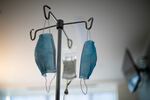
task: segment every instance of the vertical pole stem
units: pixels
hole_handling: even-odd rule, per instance
[[[56,81],[56,96],[55,94],[56,98],[55,96],[56,100],[60,100],[60,90],[61,76],[61,49],[62,35],[63,24],[63,20],[58,20],[57,24],[58,34],[58,38],[57,51],[57,68]]]

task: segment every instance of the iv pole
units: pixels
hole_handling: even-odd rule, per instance
[[[58,48],[57,53],[57,65],[56,80],[56,91],[55,100],[60,100],[60,87],[61,79],[60,81],[61,75],[61,51],[62,35],[62,30],[67,38],[68,42],[68,47],[71,48],[72,44],[72,40],[68,38],[68,35],[67,37],[66,33],[63,28],[65,24],[66,25],[74,24],[83,23],[84,23],[87,30],[90,30],[91,29],[93,24],[93,19],[94,21],[93,17],[92,17],[87,21],[91,23],[90,24],[89,28],[86,21],[79,21],[75,22],[63,23],[65,22],[61,19],[57,19],[51,11],[48,12],[48,17],[46,14],[46,8],[50,10],[52,9],[47,5],[44,5],[43,8],[45,19],[48,20],[50,19],[50,15],[52,16],[57,23],[58,24],[42,28],[35,30],[34,35],[34,37],[32,37],[32,32],[33,34],[34,29],[31,29],[30,34],[30,38],[33,42],[36,38],[36,36],[37,32],[45,29],[56,27],[58,31],[58,39],[57,50]]]

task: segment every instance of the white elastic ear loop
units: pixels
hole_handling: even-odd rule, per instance
[[[48,77],[44,76],[45,80],[45,88],[47,93],[51,92],[50,91],[51,85],[56,76],[56,75],[55,73],[51,80],[48,86],[47,82],[47,78]]]
[[[44,26],[42,27],[46,27],[46,22],[47,20],[44,21]],[[50,26],[50,21],[48,19],[48,26]],[[49,33],[51,33],[51,29],[49,27]],[[44,33],[45,28],[42,32]]]
[[[50,18],[48,21],[48,26],[50,26]],[[49,27],[49,33],[51,33],[51,29]]]
[[[85,81],[85,79],[83,79],[84,84],[85,88],[85,92],[83,89],[82,84],[82,79],[80,79],[80,87],[83,94],[86,95],[88,91],[88,87]]]
[[[90,30],[87,30],[87,40],[90,40],[91,38],[91,34]]]
[[[44,22],[44,26],[43,27],[47,26],[46,25],[46,19]],[[44,28],[42,32],[43,34],[44,32]]]

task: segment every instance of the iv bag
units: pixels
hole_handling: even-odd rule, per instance
[[[70,80],[76,78],[76,59],[72,60],[67,60],[63,61],[64,68],[63,71],[63,78],[66,79]]]

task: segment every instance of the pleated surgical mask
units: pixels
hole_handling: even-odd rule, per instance
[[[62,76],[64,79],[71,80],[75,78],[76,78],[76,59],[72,59],[68,60],[67,59],[63,61],[63,66],[64,64],[63,71],[63,76]]]
[[[94,68],[95,68],[97,60],[97,57],[96,48],[94,44],[94,41],[90,40],[87,40],[84,44],[84,46],[82,52],[80,64],[80,69],[79,78],[84,79],[89,79],[89,77],[90,77],[92,73]]]
[[[39,37],[37,44],[35,48],[35,60],[38,67],[40,71],[43,76],[46,76],[46,73],[55,73],[56,71],[56,62],[55,58],[56,54],[54,42],[53,37],[51,33],[43,33],[45,34],[41,34]]]

